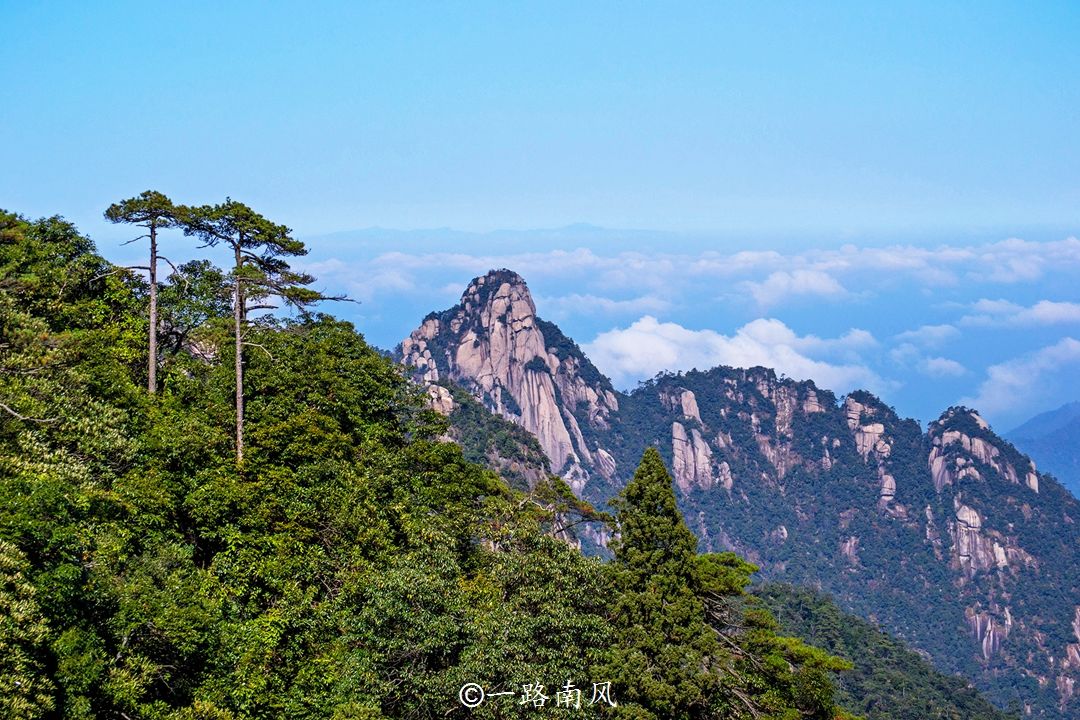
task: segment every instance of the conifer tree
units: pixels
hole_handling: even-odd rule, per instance
[[[845,716],[835,708],[830,673],[849,668],[848,664],[798,640],[777,635],[777,625],[767,610],[756,606],[743,592],[756,568],[731,553],[697,555],[697,539],[681,518],[670,476],[656,447],[647,448],[635,475],[614,502],[620,538],[613,544],[619,593],[612,618],[617,634],[607,671],[627,701],[618,711],[626,719],[735,720],[762,718],[802,718],[806,720],[831,720]]]
[[[134,239],[148,238],[150,249],[149,263],[146,267],[149,273],[149,320],[148,343],[148,378],[147,385],[149,393],[154,394],[157,388],[156,372],[157,368],[158,296],[157,263],[159,258],[158,249],[158,230],[176,226],[181,209],[174,205],[170,199],[160,192],[148,190],[135,197],[111,205],[105,212],[105,218],[114,223],[131,224],[146,228],[147,234]]]
[[[277,297],[287,304],[302,310],[311,304],[320,300],[333,299],[307,287],[314,279],[309,275],[292,270],[284,258],[306,255],[308,251],[302,242],[291,237],[291,228],[272,222],[243,203],[227,198],[223,204],[186,208],[181,219],[185,234],[200,238],[207,246],[226,245],[232,251],[234,263],[231,274],[233,289],[233,330],[235,349],[235,370],[236,458],[238,465],[243,463],[244,427],[243,355],[248,314],[254,310],[276,308],[265,300]]]
[[[628,717],[685,720],[706,716],[710,697],[719,680],[710,667],[711,658],[718,652],[715,636],[705,622],[704,607],[696,592],[699,583],[696,556],[697,540],[683,521],[677,507],[671,479],[656,448],[648,447],[633,478],[614,502],[620,536],[613,549],[620,593],[615,603],[614,620],[618,634],[608,672],[626,700],[640,707],[624,712]]]

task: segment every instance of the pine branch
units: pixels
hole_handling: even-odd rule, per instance
[[[149,238],[151,236],[144,234],[131,239],[122,243],[121,242],[121,246],[125,246],[135,242],[141,239]]]

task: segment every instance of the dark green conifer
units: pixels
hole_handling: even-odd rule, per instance
[[[625,717],[685,719],[703,717],[718,679],[710,666],[719,649],[714,635],[705,622],[703,605],[697,594],[696,539],[686,526],[678,510],[670,477],[656,448],[647,448],[633,479],[614,502],[620,537],[614,544],[615,561],[621,593],[615,603],[614,615],[617,637],[608,670],[626,706],[622,713]]]

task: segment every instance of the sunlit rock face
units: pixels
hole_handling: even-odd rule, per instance
[[[850,396],[844,400],[843,411],[847,424],[854,437],[857,451],[866,462],[875,466],[880,484],[879,507],[888,507],[895,497],[897,488],[895,477],[887,470],[887,462],[892,450],[885,426],[876,416],[884,413],[879,411],[878,403],[863,403]]]
[[[603,448],[587,442],[582,427],[583,423],[588,431],[608,429],[610,413],[618,409],[618,402],[609,382],[588,382],[581,371],[584,365],[589,377],[602,378],[575,346],[566,346],[564,337],[547,338],[530,293],[522,277],[508,270],[495,270],[470,282],[457,306],[430,316],[401,343],[401,361],[421,381],[432,383],[444,378],[460,383],[492,411],[534,433],[554,470],[566,478],[580,494],[593,471],[606,479],[615,477],[615,458]]]
[[[985,436],[993,434],[988,425],[976,412],[962,408],[955,408],[945,412],[940,419],[931,425],[930,435],[932,442],[929,459],[929,463],[936,490],[940,492],[945,485],[949,485],[962,478],[982,479],[981,465],[1014,484],[1023,484],[1035,493],[1039,492],[1039,480],[1034,462],[1014,451],[1019,460],[1007,460],[999,444],[1006,444],[998,438],[998,445]],[[949,429],[956,424],[962,424],[964,429]]]

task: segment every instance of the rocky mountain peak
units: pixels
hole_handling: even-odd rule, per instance
[[[1013,484],[1022,484],[1035,493],[1039,493],[1039,478],[1034,462],[1022,454],[1011,444],[994,433],[987,422],[973,410],[965,407],[951,407],[929,426],[928,437],[932,445],[928,460],[935,487],[939,493],[945,485],[953,485],[965,479],[982,480],[995,476],[1002,478]]]
[[[578,348],[552,324],[537,318],[535,305],[524,279],[512,270],[499,269],[471,280],[457,305],[445,311],[430,314],[401,344],[401,363],[413,369],[415,377],[430,384],[446,378],[462,385],[489,409],[535,434],[554,469],[581,492],[593,469],[605,476],[613,475],[615,469],[610,454],[585,439],[592,428],[608,429],[610,415],[619,405],[609,383]]]
[[[499,314],[510,311],[520,319],[535,315],[535,306],[525,280],[515,272],[505,268],[490,271],[485,275],[473,279],[462,294],[460,305],[469,310],[486,308]]]
[[[889,460],[896,442],[895,429],[900,422],[894,410],[886,405],[877,397],[866,391],[855,391],[845,398],[842,409],[846,423],[854,438],[857,451],[863,460],[875,466],[880,486],[878,507],[888,508],[894,500],[897,492],[897,484],[895,476],[891,469]],[[903,506],[896,508],[902,513],[907,511]]]

